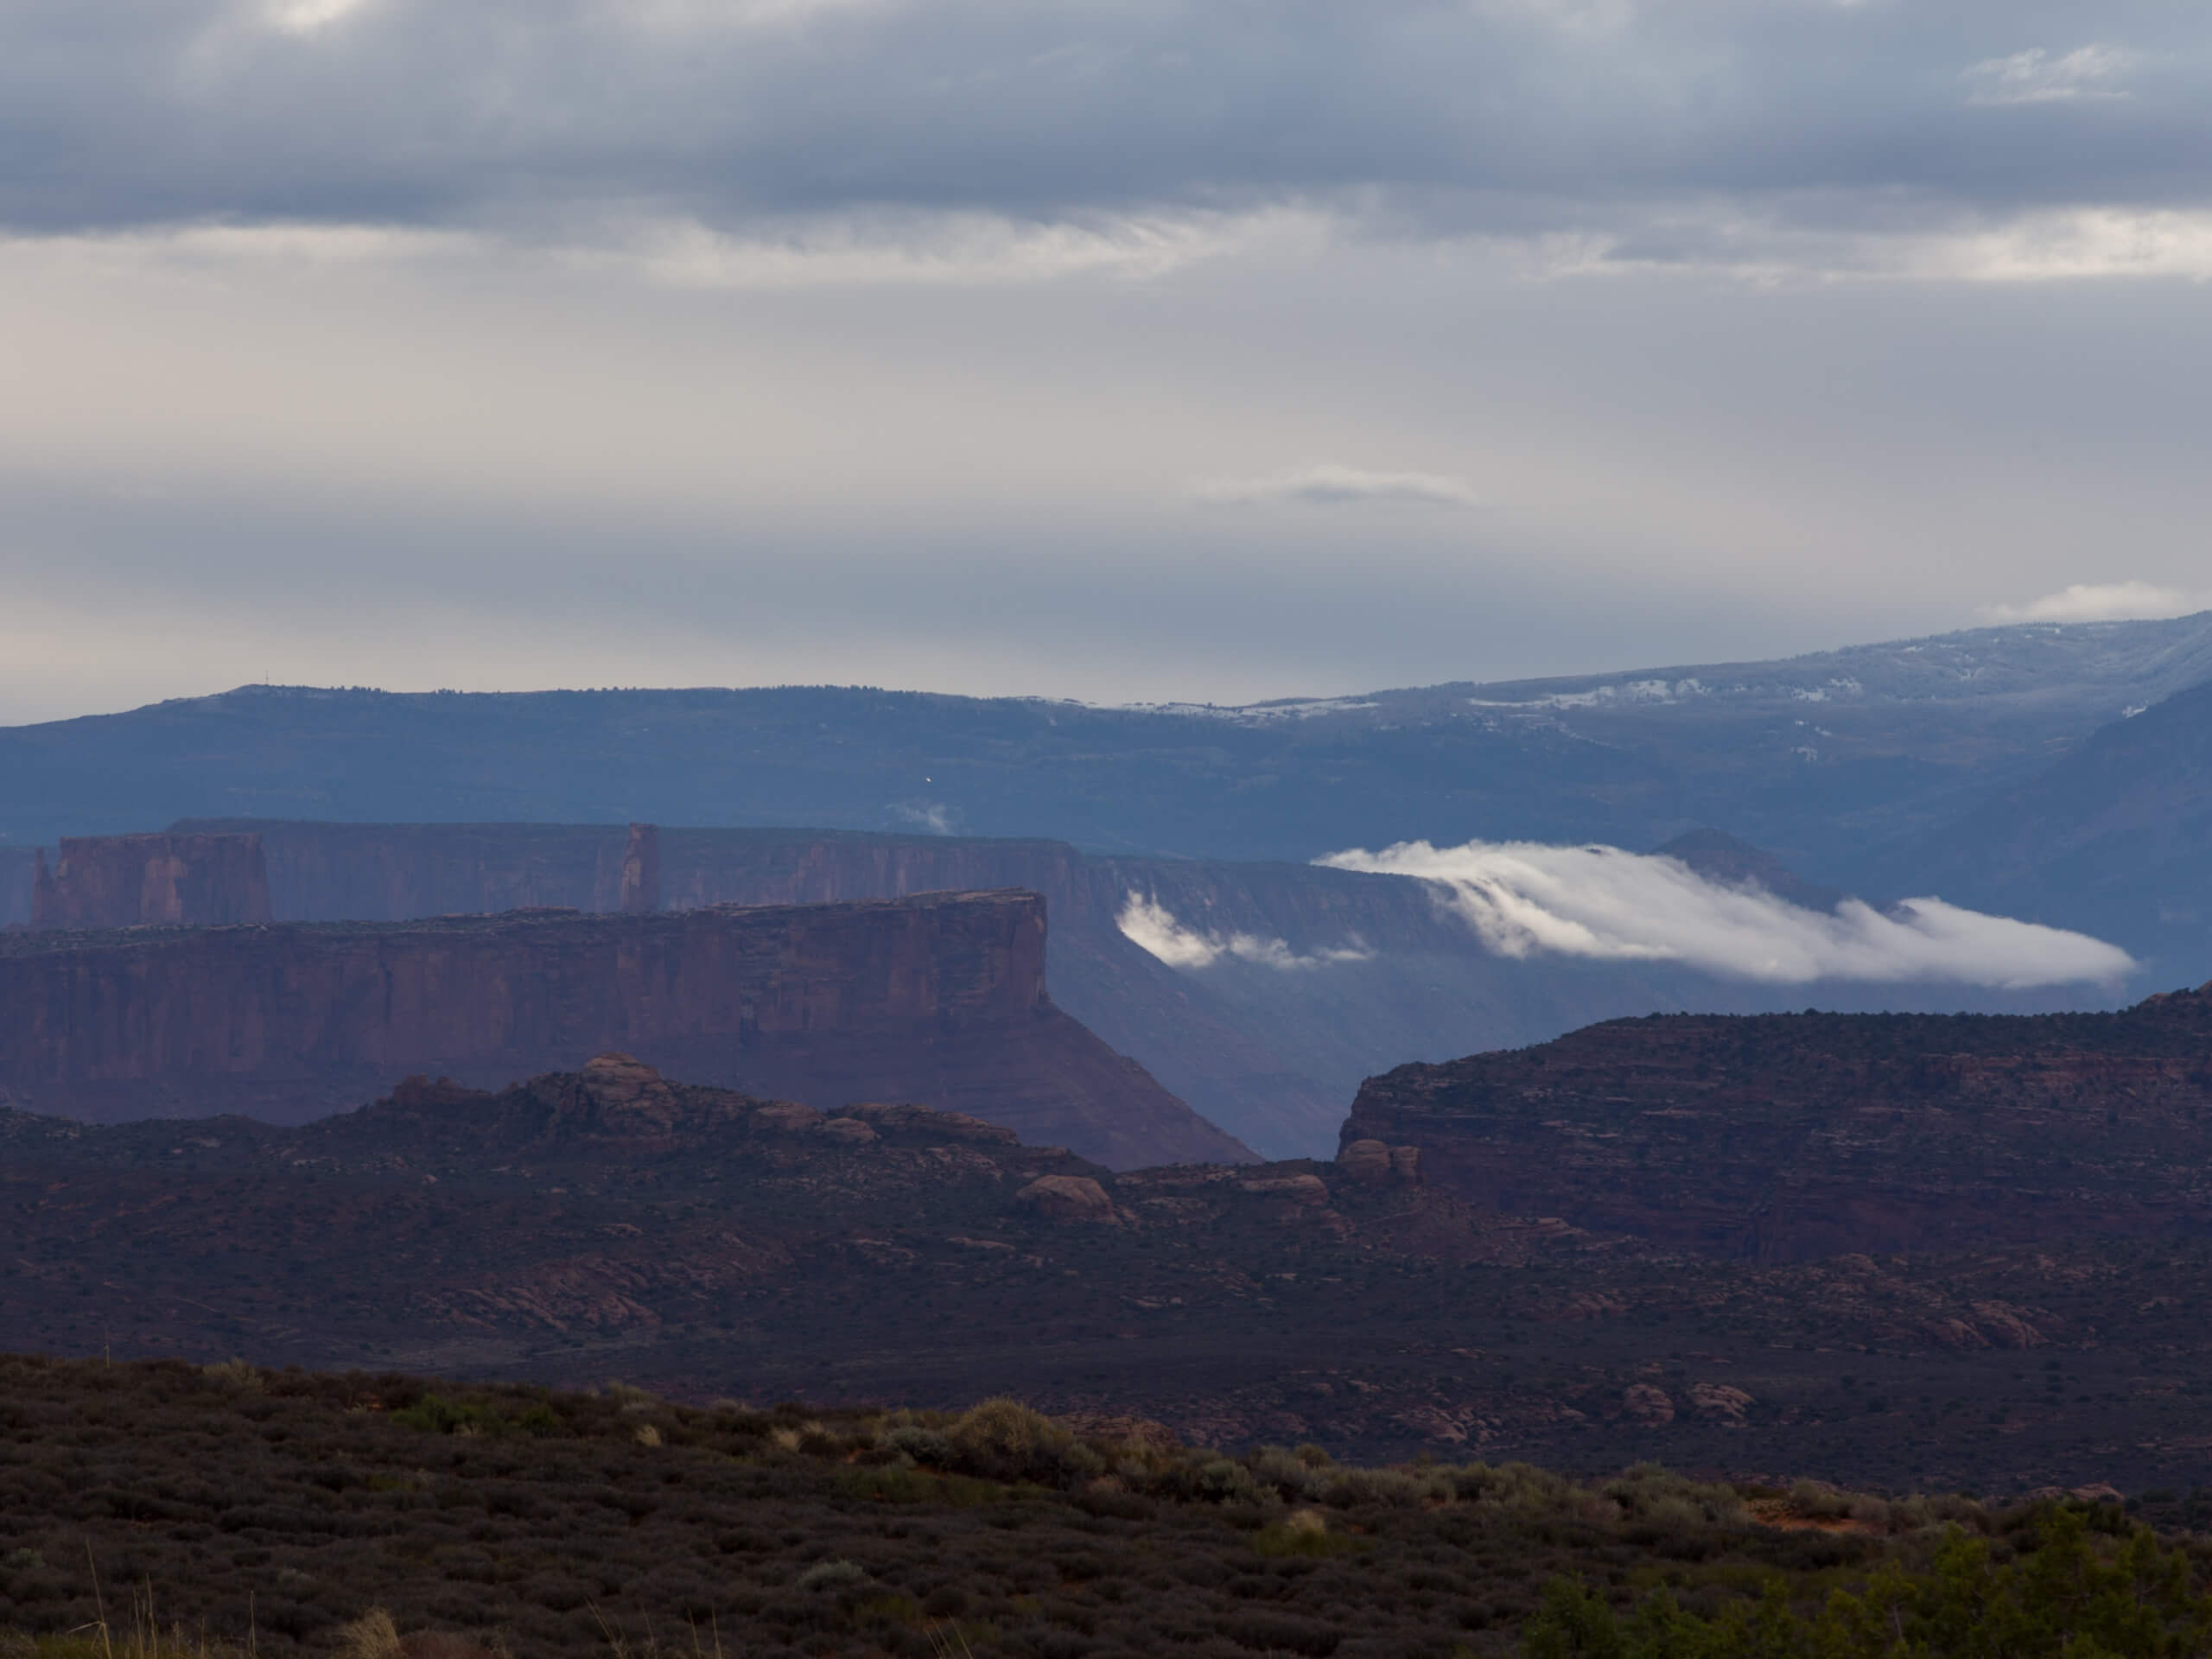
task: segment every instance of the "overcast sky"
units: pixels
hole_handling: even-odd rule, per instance
[[[1783,652],[2025,615],[2157,614],[2212,601],[2212,12],[2196,0],[3,0],[0,22],[0,721],[90,711],[260,680],[413,687],[842,682],[1131,700],[1249,698]]]

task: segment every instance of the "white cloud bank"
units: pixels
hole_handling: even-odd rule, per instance
[[[2004,623],[2049,621],[2060,623],[2175,618],[2212,608],[2212,592],[2188,592],[2132,580],[2111,584],[2075,584],[2020,605],[1998,605],[1986,607],[1985,613],[1991,620]]]
[[[1490,949],[1513,957],[1554,954],[1601,960],[1670,962],[1734,977],[1783,984],[1834,979],[1879,982],[1937,981],[2013,989],[2070,983],[2116,982],[2136,966],[2126,951],[2087,936],[1962,909],[1933,898],[1910,899],[1886,913],[1852,899],[1829,914],[1795,906],[1759,887],[1710,881],[1677,860],[1605,847],[1481,842],[1444,848],[1414,841],[1373,852],[1353,849],[1315,861],[1329,868],[1415,877],[1436,884],[1441,901],[1464,919]]]
[[[1189,969],[1205,969],[1226,957],[1287,971],[1311,969],[1335,963],[1368,960],[1373,953],[1361,947],[1350,946],[1300,954],[1283,939],[1237,932],[1223,933],[1186,927],[1157,899],[1131,891],[1116,918],[1122,934],[1167,965]]]
[[[1368,501],[1395,501],[1464,507],[1479,506],[1481,500],[1471,486],[1458,479],[1425,473],[1369,471],[1335,464],[1319,464],[1271,476],[1245,479],[1216,479],[1195,486],[1192,493],[1199,500],[1211,504],[1240,505],[1282,504],[1326,506]]]

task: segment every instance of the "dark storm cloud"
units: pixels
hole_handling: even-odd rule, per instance
[[[1657,261],[1696,257],[1721,209],[1828,232],[1941,230],[2042,207],[2200,207],[2212,158],[2212,58],[2201,7],[2158,3],[1770,0],[1231,0],[1008,3],[1004,0],[21,0],[0,10],[0,219],[20,232],[99,230],[208,219],[365,221],[565,237],[641,216],[741,229],[780,215],[876,210],[968,211],[1050,220],[1311,203],[1412,233],[1595,230],[1632,238],[1627,251]]]

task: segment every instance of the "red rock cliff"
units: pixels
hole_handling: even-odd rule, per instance
[[[1300,1008],[1272,1024],[1295,1027],[1300,1040],[1351,1051],[1317,1071],[1277,1051],[1268,1033],[1122,936],[1115,919],[1130,891],[1154,894],[1195,925],[1287,933],[1294,947],[1338,945],[1359,928],[1404,948],[1409,927],[1433,939],[1441,933],[1432,905],[1414,882],[1282,865],[1231,867],[1166,861],[1119,862],[1086,857],[1065,842],[1038,839],[952,837],[808,830],[661,828],[652,838],[662,907],[842,902],[934,891],[1017,887],[1045,895],[1052,918],[1050,980],[1056,1001],[1116,1047],[1141,1058],[1169,1087],[1252,1145],[1276,1157],[1321,1152],[1333,1135],[1353,1087],[1377,1064],[1440,1046],[1387,1035],[1379,1046],[1348,1039]],[[288,920],[391,919],[556,905],[597,912],[626,909],[624,869],[642,870],[641,825],[385,824],[203,819],[172,825],[177,832],[256,831],[265,838],[276,915]],[[1352,1018],[1370,1036],[1376,1008],[1366,1007]]]
[[[402,924],[238,927],[143,933],[22,933],[0,940],[0,1084],[16,1106],[102,1121],[236,1111],[294,1122],[361,1103],[412,1072],[441,1073],[481,1085],[575,1065],[610,1048],[632,1052],[677,1076],[830,1107],[870,1098],[963,1110],[1115,1166],[1251,1156],[1054,1006],[1045,993],[1046,911],[1036,894],[995,892],[837,906],[707,909],[664,915],[512,914]]]
[[[44,867],[42,852],[31,848],[0,847],[0,927],[29,924],[34,910],[34,898],[39,874]]]
[[[259,835],[250,833],[170,833],[63,839],[49,879],[38,884],[31,922],[40,928],[115,928],[143,925],[211,925],[267,922],[272,914],[264,849]]]
[[[2088,1232],[2139,1232],[2212,1227],[2212,988],[2159,996],[2119,1013],[2025,1016],[1801,1014],[1739,1017],[1675,1015],[1607,1022],[1531,1048],[1398,1068],[1364,1084],[1343,1131],[1343,1141],[1418,1145],[1423,1179],[1486,1207],[1649,1236],[1693,1248],[1771,1259],[2031,1243]]]

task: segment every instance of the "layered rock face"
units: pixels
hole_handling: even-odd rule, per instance
[[[1090,859],[1063,842],[794,830],[728,830],[538,824],[354,824],[245,820],[180,822],[177,831],[258,833],[267,845],[274,912],[284,920],[386,920],[550,906],[610,912],[632,907],[652,859],[662,908],[836,903],[942,891],[1017,888],[1045,895],[1052,919],[1049,972],[1056,1001],[1118,1050],[1136,1055],[1175,1092],[1244,1141],[1277,1156],[1325,1150],[1356,1083],[1381,1063],[1451,1046],[1397,1043],[1393,1030],[1371,1054],[1349,1032],[1317,1076],[1305,1055],[1285,1057],[1270,1040],[1273,1024],[1307,1026],[1230,1008],[1122,936],[1115,919],[1130,893],[1163,885],[1184,907],[1205,913],[1221,903],[1218,890],[1261,880],[1268,908],[1288,913],[1311,889],[1313,926],[1340,931],[1359,898],[1387,907],[1390,916],[1427,917],[1431,907],[1412,885],[1385,878],[1299,868],[1173,865]]]
[[[652,838],[664,907],[842,902],[933,891],[1015,887],[1044,894],[1051,914],[1050,980],[1055,1001],[1206,1116],[1268,1157],[1324,1156],[1333,1147],[1346,1104],[1365,1077],[1396,1064],[1536,1042],[1617,1015],[1688,1008],[1743,1014],[1815,1000],[1838,1007],[1993,1007],[2019,1013],[2075,1004],[2082,987],[2034,993],[1975,992],[1946,985],[1766,985],[1711,976],[1672,963],[1519,959],[1497,956],[1421,881],[1306,865],[1096,856],[1058,842],[792,829],[662,829]],[[625,909],[625,866],[641,871],[648,825],[391,825],[211,820],[178,823],[177,831],[261,833],[267,846],[275,914],[288,920],[389,919],[555,904],[603,912]],[[1743,844],[1707,835],[1670,849],[1726,880],[1754,879],[1807,902],[1832,901]],[[1133,899],[1212,956],[1173,963],[1139,944],[1121,925]]]
[[[623,910],[625,865],[638,849],[621,825],[455,824],[382,824],[213,819],[181,821],[171,827],[178,833],[254,833],[261,836],[266,853],[273,915],[283,921],[390,921],[543,907],[615,912]]]
[[[419,1071],[487,1087],[620,1049],[708,1083],[832,1108],[859,1098],[906,1102],[968,1112],[1112,1165],[1251,1156],[1052,1004],[1045,989],[1046,913],[1035,894],[995,892],[838,906],[704,909],[666,916],[522,912],[404,924],[295,925],[151,932],[14,933],[0,943],[0,1086],[18,1107],[99,1121],[238,1112],[295,1123],[358,1103]]]
[[[29,924],[32,917],[34,893],[38,872],[43,866],[43,853],[30,848],[0,847],[0,927]]]
[[[1422,1179],[1486,1208],[1540,1214],[1721,1254],[1778,1260],[2047,1242],[2070,1235],[2212,1230],[2212,988],[2155,997],[2124,1012],[2023,1017],[1803,1014],[1745,1017],[1662,1016],[1603,1024],[1534,1048],[1398,1069],[1366,1084],[1342,1133],[1348,1154],[1361,1141],[1418,1146]]]
[[[56,863],[35,880],[31,924],[39,928],[114,928],[148,925],[214,925],[268,922],[272,916],[264,848],[257,833],[173,833],[62,839]]]

